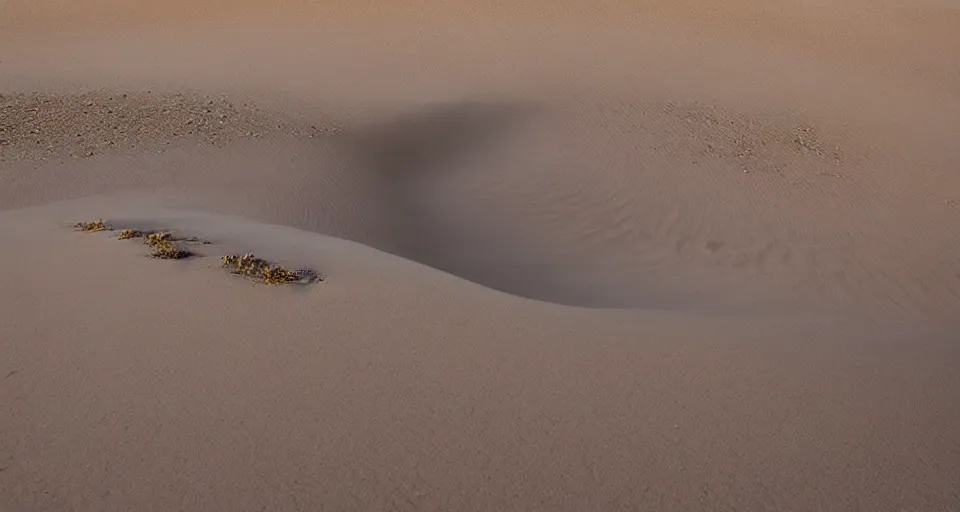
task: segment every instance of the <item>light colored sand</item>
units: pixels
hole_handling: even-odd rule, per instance
[[[0,4],[0,426],[0,510],[951,510],[960,507],[960,376],[960,145],[960,11],[949,3],[700,1],[509,6],[290,4],[279,10],[262,2],[98,2],[47,2]],[[135,244],[71,232],[66,225],[102,215],[119,226],[174,228],[213,239],[203,258],[183,263],[153,261]],[[314,264],[329,279],[306,291],[252,286],[215,268],[219,252],[249,250],[290,265]]]

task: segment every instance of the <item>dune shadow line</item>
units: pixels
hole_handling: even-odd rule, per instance
[[[457,206],[457,202],[468,203],[471,197],[437,202],[438,182],[484,168],[469,164],[476,158],[492,155],[495,163],[498,143],[507,142],[541,111],[538,105],[519,102],[463,102],[427,106],[413,112],[342,134],[342,142],[359,163],[359,170],[373,187],[372,196],[379,210],[377,235],[361,242],[491,288],[523,297],[551,302],[588,307],[624,307],[624,297],[588,279],[571,279],[571,273],[550,260],[546,252],[523,236],[521,227],[502,214],[478,218],[476,210],[466,215]]]

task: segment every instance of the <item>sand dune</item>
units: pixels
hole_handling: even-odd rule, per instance
[[[644,2],[488,4],[293,2],[130,3],[101,0],[84,4],[51,1],[0,5],[0,435],[0,510],[952,510],[960,506],[957,365],[960,361],[960,145],[959,10],[948,2]],[[70,230],[71,223],[103,216],[117,227],[168,228],[214,241],[186,262],[151,261],[137,244]],[[309,287],[257,287],[218,268],[219,254],[248,251],[287,265],[317,267],[327,280]]]

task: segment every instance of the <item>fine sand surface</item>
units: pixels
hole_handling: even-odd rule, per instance
[[[0,511],[67,510],[793,510],[960,511],[960,8],[956,1],[679,0],[511,3],[291,1],[0,1]],[[75,233],[71,224],[103,216],[116,228],[166,229],[211,240],[189,261],[153,261],[142,246],[104,233]],[[326,279],[309,287],[256,285],[219,269],[219,255],[247,251],[289,266],[315,267]]]

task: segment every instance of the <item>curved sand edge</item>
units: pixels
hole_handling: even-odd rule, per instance
[[[943,409],[960,385],[953,364],[956,347],[891,335],[869,336],[859,327],[833,321],[661,312],[597,312],[515,299],[353,243],[235,219],[180,212],[180,220],[263,243],[284,250],[303,249],[334,277],[322,285],[301,289],[258,287],[211,270],[216,262],[159,262],[143,257],[137,246],[69,230],[53,220],[95,208],[119,214],[121,203],[98,200],[0,214],[0,278],[6,287],[0,303],[3,433],[0,437],[0,503],[13,509],[140,508],[383,508],[401,500],[417,507],[579,509],[641,503],[683,509],[717,506],[845,509],[857,503],[880,509],[890,503],[949,503],[949,495],[925,494],[930,489],[948,489],[957,470],[954,408]],[[771,493],[771,489],[813,489],[818,493]],[[137,199],[144,217],[156,214]],[[177,228],[175,213],[161,221]],[[651,489],[678,489],[668,497]]]

